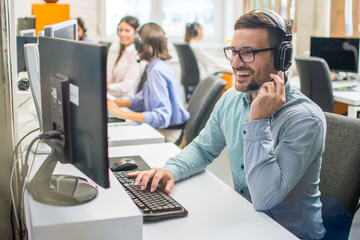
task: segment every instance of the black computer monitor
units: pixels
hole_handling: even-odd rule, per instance
[[[43,122],[43,133],[55,130],[61,132],[62,138],[58,139],[46,140],[47,144],[52,147],[52,152],[31,182],[28,188],[35,200],[54,205],[69,205],[80,204],[79,199],[74,199],[66,194],[80,185],[86,186],[82,192],[95,193],[93,189],[83,182],[79,183],[79,179],[51,176],[57,160],[63,163],[71,163],[99,185],[105,188],[109,187],[108,164],[107,117],[106,94],[106,46],[70,40],[44,37],[39,37],[39,46],[41,95]],[[50,186],[50,184],[60,184],[65,189],[62,193],[56,192],[57,187]],[[90,200],[96,196],[77,196],[74,198],[82,198],[85,202]],[[57,183],[62,179],[63,183]]]
[[[17,50],[17,73],[22,72],[27,70],[26,67],[25,57],[24,52],[24,45],[28,43],[37,43],[38,39],[37,37],[21,36],[17,36],[16,40]]]
[[[358,73],[359,67],[359,38],[344,38],[322,37],[311,37],[310,50],[310,56],[319,57],[324,59],[327,63],[331,71],[337,72],[341,72]]]
[[[50,25],[44,26],[44,36],[48,37],[63,38],[67,39],[78,40],[78,35],[77,20],[75,19],[71,19],[73,20],[69,20],[62,22]]]

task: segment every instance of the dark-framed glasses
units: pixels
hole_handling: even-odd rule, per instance
[[[237,50],[232,47],[225,47],[224,49],[224,53],[227,60],[232,61],[233,61],[236,55],[238,55],[243,63],[252,63],[255,59],[255,55],[256,53],[269,51],[276,50],[276,48],[272,48],[256,49],[245,49]]]

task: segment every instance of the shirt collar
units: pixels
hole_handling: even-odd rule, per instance
[[[149,71],[153,68],[156,63],[157,62],[161,60],[160,58],[156,58],[148,64],[148,66],[147,70]]]

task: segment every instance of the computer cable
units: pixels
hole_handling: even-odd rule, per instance
[[[23,219],[21,212],[23,205],[23,195],[26,185],[29,167],[28,169],[28,160],[30,151],[35,142],[39,140],[44,139],[59,138],[61,134],[57,131],[51,131],[44,133],[40,134],[35,138],[32,141],[28,147],[26,152],[25,163],[21,167],[19,177],[17,184],[18,188],[22,190],[18,194],[18,201],[15,201],[13,187],[14,173],[16,174],[15,170],[21,157],[21,153],[15,160],[15,156],[18,151],[18,148],[22,141],[31,134],[40,129],[38,128],[31,131],[24,136],[18,143],[15,147],[12,157],[12,168],[10,178],[10,190],[12,202],[12,211],[14,211],[14,214],[17,225],[21,239],[24,237],[27,232],[26,225],[23,225]],[[29,173],[31,170],[35,159],[36,153],[39,143],[38,144],[34,156],[34,157]],[[23,230],[23,226],[25,227],[25,231]],[[19,202],[17,207],[16,202]],[[14,230],[14,227],[11,228]],[[13,234],[14,237],[14,231]]]
[[[14,214],[18,229],[20,229],[17,213],[17,209],[14,195],[13,186],[13,178],[15,171],[16,166],[20,158],[20,156],[18,156],[15,160],[15,157],[18,151],[18,149],[20,145],[23,141],[25,139],[31,134],[39,130],[39,128],[35,128],[37,129],[32,130],[22,137],[15,147],[12,155],[11,162],[11,169],[12,167],[10,178],[10,191],[12,203],[11,214],[11,219],[12,217],[12,212],[13,210]],[[13,236],[14,238],[14,230],[13,221],[11,221],[12,226]]]
[[[32,140],[27,149],[25,158],[25,162],[23,166],[21,168],[21,173],[23,181],[22,186],[19,205],[20,209],[24,209],[24,195],[31,171],[34,164],[37,151],[40,141],[38,140],[51,139],[60,139],[62,134],[58,131],[47,131],[49,132],[42,133],[40,134]],[[27,239],[27,236],[26,238],[28,232],[26,226],[25,220],[24,211],[20,211],[19,216],[20,233],[22,234],[22,238]],[[29,167],[29,155],[31,151],[32,147],[36,142],[38,142],[36,148],[30,168]]]

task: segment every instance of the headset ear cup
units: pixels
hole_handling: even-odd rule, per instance
[[[134,46],[137,52],[140,53],[142,49],[142,41],[140,36],[137,32],[134,36],[133,40]]]
[[[275,56],[274,66],[276,70],[281,71],[285,71],[289,69],[292,63],[292,46],[290,43],[286,42],[282,42],[277,48]]]

